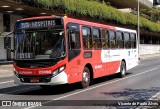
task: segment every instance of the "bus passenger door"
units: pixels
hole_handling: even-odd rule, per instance
[[[81,63],[80,54],[81,50],[80,49],[80,33],[79,29],[80,31],[79,27],[80,28],[78,24],[70,23],[67,24],[68,31],[67,29],[68,34],[67,32],[68,38],[68,65],[67,63],[68,72],[67,72],[69,76],[68,77],[68,82],[71,83],[78,82],[80,79],[81,74],[80,73],[80,63],[81,65],[80,61]]]

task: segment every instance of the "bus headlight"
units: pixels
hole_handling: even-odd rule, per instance
[[[18,71],[14,68],[13,70],[15,75],[18,77],[19,77]]]
[[[52,76],[54,77],[55,76],[62,72],[65,68],[65,64],[64,66],[62,66],[54,71],[53,72]]]

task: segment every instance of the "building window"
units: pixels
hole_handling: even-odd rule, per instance
[[[157,44],[155,45],[159,44],[159,40],[158,42],[159,38],[155,36],[156,37],[152,37],[152,44]]]
[[[4,32],[10,32],[10,15],[6,14],[3,14],[3,24]]]
[[[145,42],[140,44],[149,44],[151,39],[150,38],[149,36],[141,36],[141,37],[144,41]]]
[[[160,0],[153,0],[153,5],[160,5]]]
[[[145,36],[142,36],[141,34],[140,40],[140,44],[145,44]]]

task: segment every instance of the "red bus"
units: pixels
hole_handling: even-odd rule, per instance
[[[14,60],[14,81],[16,84],[29,85],[40,85],[42,88],[47,87],[54,85],[65,84],[69,84],[73,83],[80,82],[83,88],[88,87],[93,79],[100,77],[117,73],[122,77],[124,77],[126,73],[126,70],[130,69],[138,65],[138,47],[137,34],[135,30],[133,30],[106,25],[85,21],[66,17],[52,16],[45,16],[39,17],[25,18],[17,21],[15,25],[14,36],[15,41]]]

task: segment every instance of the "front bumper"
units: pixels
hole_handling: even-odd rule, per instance
[[[20,78],[18,78],[14,73],[14,82],[15,84],[24,85],[53,85],[66,84],[68,83],[68,79],[67,74],[63,71],[57,75],[53,77],[52,76],[49,82],[39,82],[35,83],[27,82],[22,82]]]

